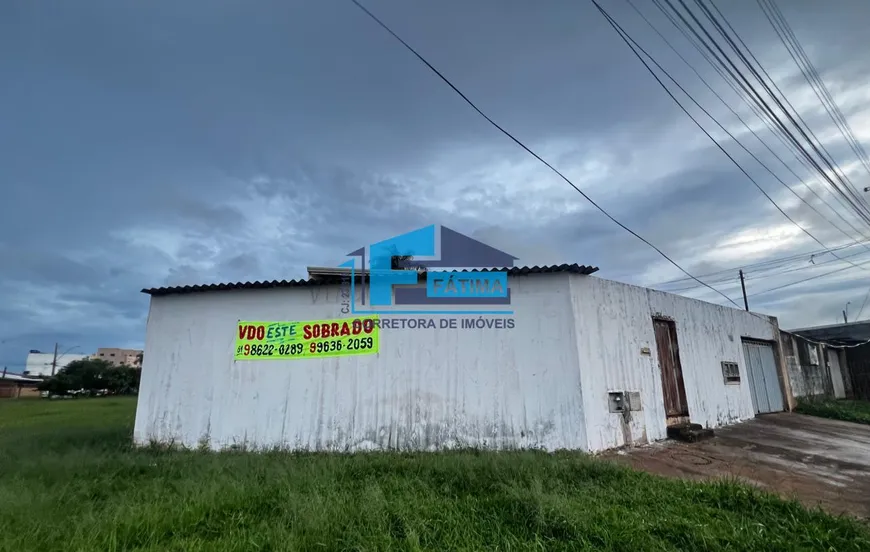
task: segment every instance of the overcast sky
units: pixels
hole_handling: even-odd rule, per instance
[[[86,0],[63,3],[8,1],[0,5],[0,365],[20,371],[28,349],[119,347],[142,347],[149,299],[138,290],[153,286],[304,277],[306,265],[337,265],[354,248],[428,224],[441,223],[516,255],[524,265],[570,262],[600,266],[599,276],[648,285],[684,276],[649,248],[608,221],[569,186],[486,123],[429,70],[349,1],[287,2],[128,2]],[[366,5],[438,67],[487,113],[562,171],[595,200],[691,271],[699,274],[822,248],[782,216],[668,97],[588,1],[366,0]],[[781,8],[865,148],[870,149],[870,60],[866,24],[870,19],[870,1],[780,1]],[[870,181],[804,81],[754,0],[718,2],[724,13],[860,189]],[[753,310],[778,316],[784,328],[836,322],[846,304],[855,315],[870,285],[867,270],[851,269],[751,299]],[[767,163],[771,158],[623,0],[602,3],[696,98]],[[850,240],[805,206],[707,120],[701,120],[792,218],[830,247]],[[633,1],[756,129],[764,128],[648,0]],[[805,257],[789,265],[790,273],[748,280],[750,294],[849,265],[835,261],[811,270]],[[796,177],[770,160],[782,179],[806,196]],[[807,199],[853,236],[858,236],[813,196]],[[715,284],[737,302],[742,302],[735,280]],[[793,156],[785,157],[797,174],[813,183]],[[711,292],[685,291],[694,297],[725,302]],[[811,184],[848,217],[819,184]],[[766,130],[762,137],[783,150]]]

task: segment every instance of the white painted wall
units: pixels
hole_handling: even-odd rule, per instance
[[[571,275],[572,302],[577,326],[577,341],[589,450],[600,450],[629,444],[622,428],[621,415],[609,412],[608,393],[612,391],[640,391],[643,410],[631,413],[630,440],[635,444],[666,438],[666,418],[652,317],[658,315],[675,320],[682,369],[691,422],[712,428],[755,417],[748,380],[745,374],[741,336],[773,341],[777,331],[772,323],[747,312],[666,293],[597,278]],[[721,361],[735,361],[741,366],[741,384],[725,385],[721,369]],[[650,356],[640,354],[643,347],[649,348]]]
[[[50,353],[29,353],[27,357],[25,370],[27,371],[28,375],[35,376],[39,375],[44,376],[51,376],[52,370],[52,364],[54,357],[54,352]],[[57,365],[55,371],[56,373],[73,361],[85,359],[88,355],[67,353],[58,356]]]
[[[213,292],[152,298],[134,438],[140,445],[153,440],[193,447],[206,442],[214,450],[234,445],[256,448],[285,447],[310,450],[431,449],[455,446],[597,450],[665,438],[665,416],[652,320],[654,313],[675,318],[691,421],[712,427],[754,417],[746,376],[738,386],[723,384],[720,361],[736,361],[744,367],[740,336],[774,340],[775,326],[739,310],[587,276],[560,274],[540,274],[510,278],[515,329],[382,329],[379,355],[296,361],[233,361],[234,337],[238,320],[307,320],[340,318],[340,291],[337,286]],[[643,411],[633,413],[629,435],[622,428],[619,415],[608,413],[608,391],[640,391]],[[651,355],[641,355],[641,347],[649,347]]]
[[[586,441],[569,284],[566,273],[511,279],[510,286],[516,316],[514,329],[382,329],[379,355],[288,361],[233,361],[234,338],[238,320],[313,320],[340,317],[340,294],[338,286],[216,292],[153,298],[147,326],[146,346],[134,435],[137,444],[155,440],[193,446],[205,441],[214,449],[235,445],[323,450],[360,450],[386,448],[433,449],[438,446],[527,447],[584,449]]]

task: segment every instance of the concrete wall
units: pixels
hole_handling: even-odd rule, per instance
[[[379,355],[296,361],[233,361],[234,338],[238,320],[314,320],[340,317],[340,292],[338,286],[228,291],[153,298],[148,320],[145,355],[134,435],[137,444],[154,440],[196,446],[202,441],[217,449],[234,445],[254,447],[288,447],[313,450],[426,449],[455,446],[559,448],[584,449],[586,440],[569,281],[565,273],[512,278],[509,284],[516,313],[514,329],[382,329]]]
[[[663,439],[666,435],[666,416],[652,318],[656,316],[674,319],[691,422],[712,428],[753,418],[754,412],[740,337],[774,341],[777,333],[775,323],[757,315],[684,297],[601,279],[572,276],[572,302],[578,330],[578,349],[589,450],[596,450]],[[628,428],[623,428],[622,415],[609,412],[608,395],[612,391],[641,392],[642,411],[634,412]],[[741,368],[741,382],[737,385],[724,383],[721,367],[721,361],[736,361]],[[641,354],[646,347],[651,354]]]
[[[783,332],[781,337],[783,349],[786,355],[786,362],[791,390],[794,397],[798,398],[833,395],[833,388],[831,378],[827,368],[825,352],[823,348],[791,334]]]
[[[515,327],[511,329],[382,329],[379,355],[296,361],[233,361],[234,337],[238,320],[308,320],[340,318],[341,296],[337,286],[213,292],[153,298],[147,326],[146,347],[134,436],[137,444],[154,440],[194,446],[204,443],[216,449],[237,445],[255,448],[284,447],[311,450],[431,449],[458,446],[597,450],[665,438],[665,415],[652,318],[655,314],[675,319],[691,421],[713,427],[754,417],[746,374],[738,385],[724,385],[720,361],[736,361],[744,369],[741,337],[775,340],[775,324],[739,310],[587,276],[560,274],[542,274],[510,278]],[[642,408],[627,425],[607,408],[609,391],[641,392]]]

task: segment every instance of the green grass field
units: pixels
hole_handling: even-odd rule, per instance
[[[661,479],[575,454],[512,453],[376,454],[345,455],[176,452],[153,449],[135,450],[130,447],[135,399],[0,400],[0,551],[210,550],[327,550],[691,550],[870,550],[868,529],[849,519],[832,517],[732,483],[703,484]]]
[[[813,399],[815,400],[803,400],[799,401],[796,411],[804,414],[864,424],[870,424],[870,402],[858,400]]]

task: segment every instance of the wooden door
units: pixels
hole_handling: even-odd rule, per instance
[[[667,418],[688,416],[689,413],[680,359],[675,323],[669,320],[659,319],[653,319],[663,390],[664,402]]]

